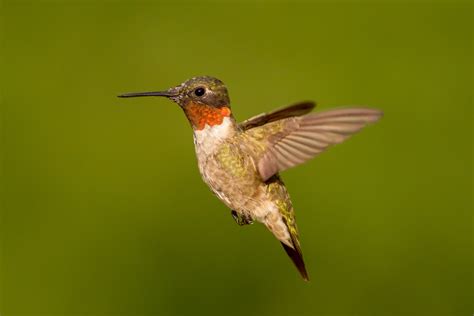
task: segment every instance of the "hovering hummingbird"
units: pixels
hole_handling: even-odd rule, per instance
[[[309,280],[300,245],[293,206],[286,188],[279,175],[280,172],[312,159],[332,145],[342,142],[368,124],[375,122],[383,116],[381,111],[364,107],[342,108],[313,113],[309,113],[315,106],[315,102],[301,102],[267,113],[262,113],[238,124],[234,117],[227,89],[223,82],[210,76],[203,76],[190,79],[180,85],[164,91],[121,94],[119,97],[133,97],[156,96],[166,97],[175,102],[182,108],[193,130],[195,148],[200,173],[204,181],[221,201],[230,208],[232,217],[240,225],[250,224],[255,220],[264,224],[280,242],[304,279]]]

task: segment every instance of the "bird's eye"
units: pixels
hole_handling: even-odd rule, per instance
[[[196,95],[197,96],[201,96],[205,94],[205,89],[201,87],[200,87],[198,88],[194,91],[195,96]]]

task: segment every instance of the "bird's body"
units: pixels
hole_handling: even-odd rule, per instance
[[[377,121],[381,116],[381,111],[365,108],[347,108],[308,114],[316,105],[311,102],[303,102],[268,113],[261,114],[241,123],[237,123],[231,110],[227,90],[222,82],[212,77],[195,77],[180,85],[163,92],[137,93],[122,95],[124,97],[157,95],[168,97],[180,105],[187,117],[193,129],[195,149],[200,172],[204,181],[221,201],[230,208],[233,217],[239,225],[249,224],[255,221],[263,223],[281,243],[305,280],[308,278],[300,246],[293,207],[287,190],[278,173],[309,160],[331,145],[340,143],[369,123]]]
[[[240,218],[246,218],[249,222],[256,220],[265,224],[279,240],[289,246],[293,246],[288,227],[284,220],[290,220],[293,224],[292,215],[285,219],[283,213],[292,214],[291,201],[282,181],[276,176],[264,182],[258,172],[256,162],[261,151],[256,143],[252,134],[241,130],[232,118],[226,117],[221,125],[207,126],[202,130],[194,131],[195,146],[199,169],[203,179],[211,189],[230,209],[235,211]]]

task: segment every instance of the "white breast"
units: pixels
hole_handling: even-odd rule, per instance
[[[198,158],[207,156],[213,153],[219,144],[224,140],[234,135],[235,133],[235,124],[234,120],[228,117],[225,117],[220,125],[216,125],[212,126],[206,125],[204,129],[194,131],[194,141]]]
[[[228,205],[230,205],[230,201],[227,197],[212,181],[211,173],[217,171],[212,169],[216,167],[215,164],[209,163],[206,160],[214,154],[223,141],[234,135],[236,131],[235,125],[235,121],[226,116],[221,124],[212,126],[206,125],[204,129],[194,131],[194,139],[196,154],[198,161],[199,170],[204,181],[221,200]]]

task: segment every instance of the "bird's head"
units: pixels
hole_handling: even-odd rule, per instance
[[[118,96],[123,98],[134,97],[157,96],[166,97],[177,103],[185,112],[193,128],[198,129],[203,129],[207,123],[210,126],[221,124],[224,117],[231,116],[230,102],[227,89],[223,82],[216,78],[208,76],[193,77],[179,85],[163,91],[128,93]]]

